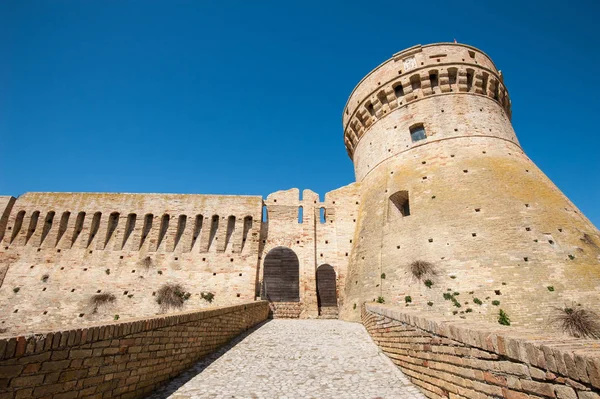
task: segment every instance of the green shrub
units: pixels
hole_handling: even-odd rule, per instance
[[[114,319],[115,321],[119,319],[119,315],[117,313],[115,316],[114,314]]]
[[[548,291],[552,292],[556,291],[555,290],[553,286],[549,286],[547,287]]]
[[[207,302],[212,303],[213,300],[215,295],[211,292],[202,292],[201,295],[202,298],[207,301]],[[191,294],[187,293],[183,296],[185,300],[189,299],[189,298]]]
[[[386,274],[384,273],[381,274],[381,279],[386,279]]]
[[[470,308],[468,308],[464,311],[467,313],[470,313],[474,311]]]
[[[459,309],[461,306],[461,305],[455,297],[452,297],[451,300],[453,302],[454,306],[458,307]]]
[[[427,303],[428,306],[433,306],[433,302],[430,301],[428,302]]]
[[[444,293],[443,296],[444,299],[446,300],[450,300],[454,297],[449,293]]]
[[[411,296],[405,296],[405,302],[408,303],[412,303],[412,299]]]
[[[433,281],[429,279],[428,279],[424,281],[424,285],[428,288],[431,288],[433,285]]]
[[[475,304],[482,305],[482,301],[480,299],[476,298],[474,298],[473,301]]]
[[[510,320],[507,314],[501,309],[499,311],[498,323],[502,325],[510,326]]]
[[[491,305],[498,306],[500,305],[500,301],[496,300],[493,300],[491,303],[493,304]]]
[[[376,301],[378,303],[384,304],[383,303],[385,302],[384,297],[380,296],[379,296]]]

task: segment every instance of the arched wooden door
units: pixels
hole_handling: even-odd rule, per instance
[[[264,262],[263,286],[264,288],[264,297],[271,302],[299,302],[300,298],[299,293],[299,263],[298,258],[292,250],[286,247],[277,247],[268,252]]]
[[[319,308],[326,307],[337,307],[336,282],[336,274],[334,268],[326,263],[317,268],[316,276],[317,284],[317,290],[318,304]]]

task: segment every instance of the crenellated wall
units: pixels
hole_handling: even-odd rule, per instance
[[[0,289],[0,308],[4,315],[0,327],[10,332],[34,331],[40,325],[49,328],[65,325],[82,325],[119,318],[123,319],[153,315],[161,312],[156,300],[156,293],[164,283],[180,283],[191,296],[185,303],[186,309],[228,305],[255,300],[262,201],[262,197],[150,194],[28,193],[18,198],[12,207],[0,250],[0,262],[7,271]],[[116,296],[116,302],[96,309],[89,301],[96,293],[109,293]],[[213,292],[214,300],[209,302],[201,297],[203,292]]]
[[[262,290],[261,295],[266,299],[270,288],[264,286],[263,279],[265,259],[272,250],[279,247],[290,248],[298,257],[300,272],[299,284],[300,288],[299,303],[274,303],[275,315],[278,309],[287,317],[315,317],[319,315],[316,274],[317,268],[323,265],[331,265],[335,271],[338,304],[343,304],[343,289],[349,256],[351,250],[358,206],[358,193],[356,183],[328,193],[323,203],[317,194],[309,190],[304,190],[300,200],[298,188],[276,192],[269,195],[265,201],[267,216],[263,228],[263,236],[261,252],[260,286]]]
[[[274,193],[263,202],[261,197],[201,195],[76,193],[28,193],[18,198],[2,197],[3,212],[0,225],[3,236],[0,251],[0,311],[5,315],[0,322],[0,331],[4,333],[35,332],[39,327],[50,328],[68,325],[81,326],[117,319],[121,320],[158,314],[163,311],[157,302],[157,292],[166,283],[180,284],[191,295],[184,303],[184,310],[236,304],[267,296],[263,279],[264,261],[273,248],[286,248],[297,260],[296,271],[299,275],[299,295],[296,301],[272,304],[275,317],[317,317],[322,314],[337,318],[337,304],[343,304],[343,289],[358,210],[358,186],[354,184],[328,193],[323,203],[313,191],[305,190],[300,201],[298,188]],[[320,309],[317,288],[317,268],[322,265],[330,265],[336,273],[328,283],[335,296],[327,311]],[[115,295],[116,301],[97,306],[91,300],[95,294]],[[210,303],[202,294],[213,293],[215,298]]]

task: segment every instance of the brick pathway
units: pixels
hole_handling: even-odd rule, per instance
[[[421,399],[425,398],[374,344],[361,324],[332,320],[294,320],[276,319],[265,323],[255,330],[197,364],[194,368],[180,376],[165,387],[155,392],[150,398],[265,398],[291,399],[308,398],[364,399],[371,398],[400,398]]]

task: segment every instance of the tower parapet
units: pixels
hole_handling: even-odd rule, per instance
[[[361,180],[368,171],[385,159],[424,143],[410,140],[410,129],[423,124],[427,142],[461,136],[493,136],[519,144],[510,123],[511,113],[511,102],[501,74],[489,57],[480,50],[467,45],[451,43],[441,43],[422,46],[418,45],[395,54],[392,58],[381,64],[360,81],[350,96],[343,113],[344,140],[349,155],[355,163],[357,180]],[[378,135],[368,135],[377,126]]]

